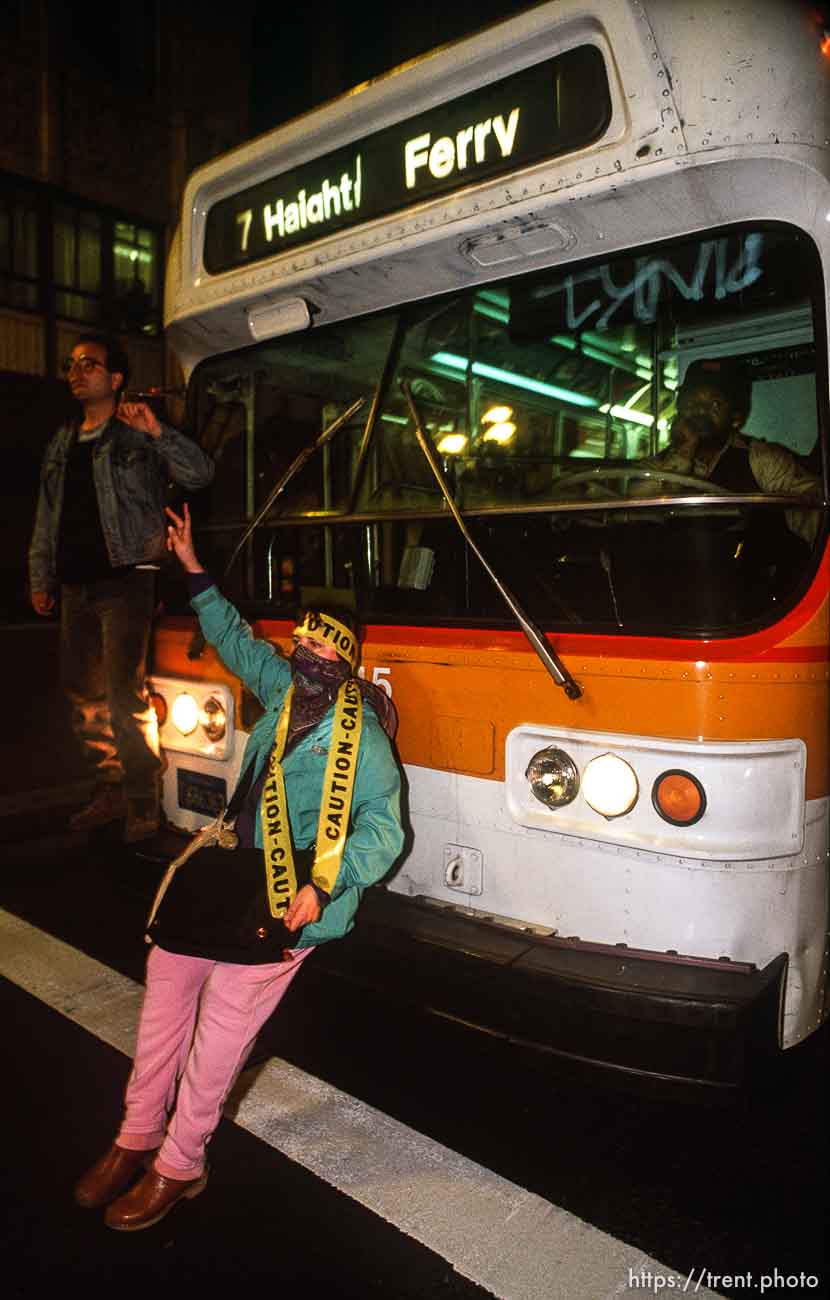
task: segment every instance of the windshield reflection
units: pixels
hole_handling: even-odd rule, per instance
[[[192,387],[194,418],[219,466],[206,526],[217,555],[229,556],[241,522],[255,518],[288,465],[360,396],[373,394],[370,419],[356,414],[288,483],[249,544],[239,595],[276,604],[300,598],[304,589],[352,587],[373,617],[504,619],[461,537],[448,525],[446,504],[418,442],[402,385],[408,385],[454,501],[503,578],[539,624],[698,634],[761,625],[793,601],[810,575],[824,518],[811,298],[818,283],[815,249],[798,232],[749,230],[680,244],[656,254],[619,258],[575,272],[549,271],[458,296],[287,338],[202,365]]]

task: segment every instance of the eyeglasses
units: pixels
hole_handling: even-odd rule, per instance
[[[708,390],[701,392],[696,389],[692,389],[684,394],[681,390],[677,397],[677,408],[678,412],[688,411],[690,408],[702,406],[712,412],[721,413],[729,409],[730,404],[725,396],[712,393]]]
[[[106,365],[95,358],[85,355],[75,358],[70,356],[62,360],[60,369],[64,375],[68,375],[74,370],[78,370],[84,375],[89,374],[97,367],[107,370]]]

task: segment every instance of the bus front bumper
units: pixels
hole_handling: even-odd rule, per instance
[[[376,887],[365,894],[356,929],[345,940],[320,947],[314,967],[526,1047],[538,1049],[579,1065],[646,1079],[730,1089],[745,1086],[779,1056],[779,1031],[787,955],[782,953],[762,969],[746,963],[679,956],[535,934]]]

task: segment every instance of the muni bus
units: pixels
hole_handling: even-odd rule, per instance
[[[766,0],[551,0],[382,76],[204,166],[190,178],[167,272],[166,330],[188,378],[187,420],[217,461],[216,484],[194,505],[199,554],[258,634],[288,652],[297,608],[325,600],[353,609],[364,631],[362,671],[393,698],[399,717],[397,746],[405,777],[407,848],[393,876],[367,894],[355,934],[317,957],[327,968],[382,990],[399,978],[423,1005],[499,1036],[614,1072],[733,1086],[817,1029],[827,1014],[828,786],[827,312],[830,259],[830,40],[812,6]],[[229,797],[258,705],[196,636],[185,605],[156,625],[152,685],[166,762],[163,805],[173,826],[194,831]],[[729,481],[679,462],[678,393],[700,371],[722,376],[734,473]]]

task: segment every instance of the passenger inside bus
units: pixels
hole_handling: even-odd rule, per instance
[[[734,493],[801,494],[816,496],[819,491],[819,480],[805,469],[785,447],[759,438],[747,438],[741,431],[750,413],[752,381],[739,361],[729,358],[712,358],[694,361],[689,366],[677,395],[676,414],[671,427],[670,444],[666,449],[642,463],[651,467],[706,480]],[[786,514],[787,525],[793,534],[812,544],[818,524],[818,515],[811,511],[788,510]]]

